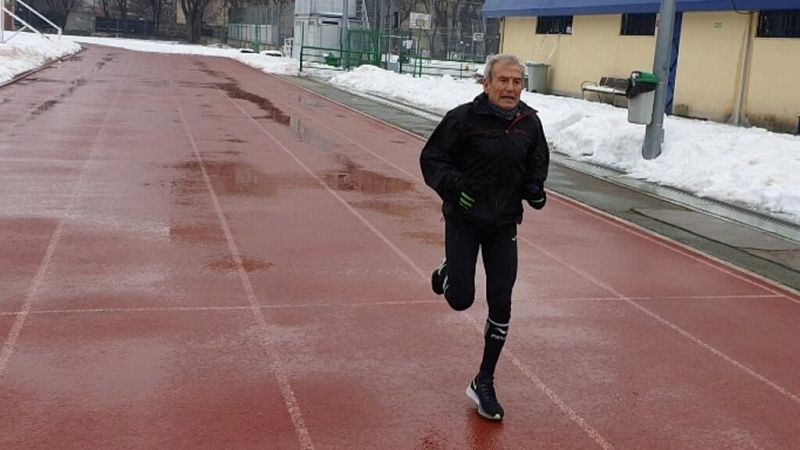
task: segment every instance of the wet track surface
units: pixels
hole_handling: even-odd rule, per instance
[[[76,57],[0,91],[0,448],[793,448],[800,439],[800,354],[796,351],[800,305],[798,296],[556,195],[542,212],[529,211],[520,229],[520,268],[507,350],[498,370],[498,393],[509,415],[502,425],[478,418],[463,392],[479,363],[484,308],[481,294],[470,312],[454,313],[428,289],[428,272],[441,258],[442,227],[437,200],[421,181],[418,167],[419,139],[230,60],[140,53],[93,46]]]

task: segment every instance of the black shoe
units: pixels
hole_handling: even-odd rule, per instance
[[[486,419],[498,421],[502,420],[504,416],[504,410],[497,400],[492,377],[482,377],[478,375],[473,380],[468,387],[466,392],[467,396],[475,402],[479,414]]]
[[[432,288],[433,292],[438,295],[442,295],[445,291],[447,287],[447,272],[446,270],[447,266],[447,262],[444,258],[438,267],[432,272],[431,281]]]

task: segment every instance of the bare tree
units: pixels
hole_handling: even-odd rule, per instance
[[[128,4],[128,0],[114,0],[115,5],[117,6],[117,10],[119,14],[119,18],[122,24],[123,29],[124,31],[127,27]]]
[[[201,35],[203,20],[205,12],[210,0],[180,0],[180,5],[186,19],[187,30],[189,35],[189,42],[194,43],[199,42]]]
[[[51,20],[63,29],[66,25],[67,19],[70,13],[75,6],[77,0],[46,0],[46,3],[49,14],[48,15]]]
[[[151,11],[151,16],[153,23],[153,34],[157,34],[160,26],[161,20],[162,15],[164,11],[168,0],[149,0]]]
[[[100,0],[101,4],[101,6],[105,18],[110,18],[112,17],[111,12],[111,3],[110,5],[111,0]]]

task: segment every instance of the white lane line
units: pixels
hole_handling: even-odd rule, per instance
[[[171,312],[196,312],[219,311],[250,310],[252,306],[189,306],[183,307],[178,306],[174,307],[107,308],[64,309],[58,310],[44,310],[30,311],[28,315],[90,314],[103,313]],[[398,300],[396,301],[362,302],[326,303],[283,304],[258,305],[262,310],[297,309],[325,309],[349,307],[357,308],[362,307],[399,306],[434,304],[441,304],[441,300]],[[629,297],[630,300],[647,301],[674,300],[719,300],[782,299],[782,296],[766,294],[762,295],[731,295],[709,296],[676,296],[654,297]],[[624,299],[617,297],[538,297],[529,299],[519,299],[515,301],[556,302],[623,302]],[[0,311],[0,316],[15,316],[22,313],[19,311]]]
[[[554,254],[546,250],[529,240],[522,238],[531,247],[601,288],[611,293],[634,308],[652,318],[661,324],[669,328],[742,371],[775,390],[782,395],[800,405],[800,397],[723,352],[656,313],[620,293],[610,286],[586,272]]]
[[[95,138],[90,153],[82,167],[80,176],[76,183],[62,217],[59,220],[49,242],[42,260],[27,292],[20,311],[16,315],[0,353],[0,382],[2,382],[17,342],[27,318],[30,314],[31,309],[49,267],[56,248],[62,236],[65,224],[77,202],[83,195],[87,182],[87,178],[95,163],[95,157],[99,149],[98,143],[105,134],[106,127],[111,111],[116,104],[122,86],[127,79],[124,78],[117,82],[114,95]],[[124,70],[127,74],[127,64]]]
[[[109,313],[169,312],[197,312],[251,310],[252,306],[214,306],[160,307],[120,308],[69,309],[55,310],[42,310],[32,311],[27,314],[32,315],[88,314]],[[357,303],[353,302],[343,303],[323,303],[259,305],[262,310],[297,309],[336,309],[348,307],[354,308],[365,307],[401,306],[427,304],[441,304],[441,301],[429,300],[411,300],[407,301],[390,301]],[[0,316],[16,316],[22,312],[0,312]]]
[[[429,275],[413,262],[413,260],[400,249],[395,244],[326,183],[293,152],[235,102],[225,95],[216,83],[212,81],[225,98],[234,106],[250,121],[312,177],[324,189],[349,211],[365,226],[383,242],[415,272],[427,282]],[[502,356],[509,358],[513,364],[551,400],[555,403],[560,410],[583,430],[597,445],[606,450],[614,449],[612,445],[596,430],[591,426],[538,377],[527,368],[512,351],[506,350]],[[470,316],[465,314],[464,316],[482,335],[483,331],[482,326]]]
[[[214,209],[223,231],[229,250],[236,265],[238,274],[246,294],[249,304],[258,324],[264,331],[264,336],[267,342],[265,346],[267,350],[272,371],[277,380],[286,407],[290,416],[302,449],[314,449],[311,437],[287,375],[274,344],[272,336],[268,331],[268,325],[257,298],[249,276],[244,266],[242,257],[234,238],[218,197],[214,189],[203,159],[200,154],[196,141],[189,128],[183,111],[177,98],[173,95],[178,111],[183,129],[190,143],[196,160],[201,170],[202,176],[212,201]],[[175,88],[169,76],[171,90]]]
[[[762,294],[748,295],[745,294],[741,295],[714,295],[692,296],[647,296],[627,297],[632,300],[644,301],[679,300],[689,301],[698,300],[739,300],[762,299],[783,299],[784,297],[780,295],[766,294]],[[623,300],[618,297],[536,297],[528,299],[519,299],[523,301],[550,302],[619,302]]]

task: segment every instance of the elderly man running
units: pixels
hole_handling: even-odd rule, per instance
[[[544,186],[549,164],[549,152],[542,126],[536,111],[520,100],[523,84],[523,66],[514,55],[501,54],[488,59],[485,70],[484,91],[471,102],[449,111],[434,131],[421,152],[420,163],[425,182],[442,198],[445,221],[445,258],[432,274],[432,290],[439,295],[443,295],[452,309],[459,311],[469,308],[474,303],[477,256],[480,248],[486,275],[486,298],[488,307],[482,359],[478,373],[469,384],[466,395],[475,402],[480,415],[491,420],[503,420],[504,411],[497,398],[494,386],[495,369],[509,330],[512,291],[517,275],[517,226],[523,219],[523,199],[536,210],[543,208],[546,201]]]

